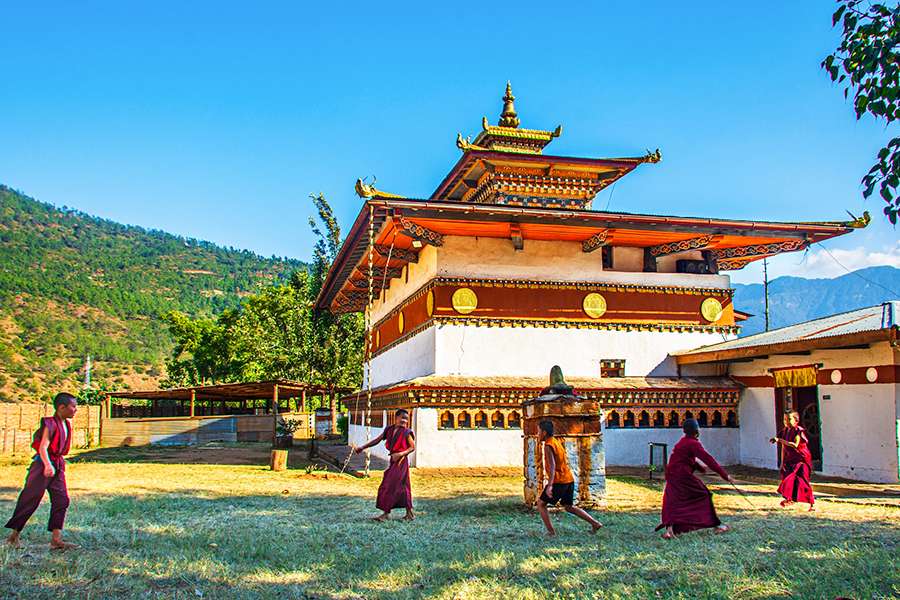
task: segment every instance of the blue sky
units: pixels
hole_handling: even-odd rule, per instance
[[[523,127],[565,128],[552,153],[598,157],[635,155],[661,147],[663,162],[641,167],[595,200],[595,209],[769,220],[828,220],[870,209],[874,224],[828,246],[851,269],[872,264],[900,264],[897,232],[882,218],[880,199],[862,200],[858,182],[891,132],[870,120],[856,121],[850,106],[817,65],[839,39],[831,24],[832,2],[791,3],[594,3],[582,7],[548,3],[258,3],[195,2],[187,3],[7,3],[0,11],[5,30],[0,39],[0,181],[39,199],[127,223],[156,228],[270,255],[310,257],[309,193],[325,192],[346,229],[360,207],[352,188],[357,177],[377,175],[379,188],[416,197],[428,195],[459,156],[455,133],[477,134],[483,114],[496,121],[506,80],[511,79]],[[771,262],[774,275],[834,276],[844,271],[816,247],[806,256],[788,254]],[[733,273],[736,281],[758,280],[757,270]]]

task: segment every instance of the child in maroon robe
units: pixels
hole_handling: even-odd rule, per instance
[[[413,431],[408,427],[409,421],[409,413],[404,409],[398,409],[395,414],[395,423],[384,430],[380,435],[363,446],[355,448],[356,454],[383,441],[390,455],[390,463],[388,469],[384,472],[383,479],[377,494],[376,507],[381,510],[382,514],[372,518],[377,521],[383,521],[389,518],[391,510],[398,508],[404,508],[406,512],[404,519],[410,521],[415,518],[412,501],[409,464],[407,459],[408,455],[415,451],[415,439]]]
[[[809,439],[805,429],[800,424],[799,412],[791,412],[788,416],[788,421],[784,430],[775,438],[771,438],[769,442],[779,444],[782,450],[781,481],[777,491],[785,498],[781,502],[781,506],[785,507],[796,502],[809,503],[809,511],[814,511],[814,496],[810,480],[812,469],[812,457],[809,447]]]
[[[693,419],[686,419],[683,426],[684,435],[674,448],[665,470],[665,485],[662,506],[661,524],[655,530],[666,528],[663,539],[671,539],[676,535],[698,529],[715,527],[717,533],[723,533],[729,530],[728,526],[721,523],[714,508],[711,493],[701,480],[694,475],[694,471],[705,471],[704,465],[714,471],[727,481],[733,481],[712,456],[706,452],[699,440],[699,423]]]
[[[17,548],[20,544],[20,534],[28,520],[38,507],[45,492],[50,491],[51,509],[48,528],[52,535],[50,545],[52,549],[65,550],[75,546],[62,540],[62,531],[69,500],[65,475],[65,456],[70,449],[72,428],[68,420],[74,417],[77,411],[77,402],[75,397],[66,393],[60,393],[54,398],[55,414],[51,417],[44,417],[33,437],[32,446],[37,453],[29,468],[25,485],[18,499],[13,515],[5,526],[13,530],[7,539],[8,543]]]

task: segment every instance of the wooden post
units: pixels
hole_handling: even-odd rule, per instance
[[[331,433],[334,434],[338,433],[337,422],[337,410],[335,398],[335,391],[333,385],[329,391],[329,402],[331,417]]]
[[[300,408],[300,412],[306,412],[307,409],[306,406],[307,397],[305,388],[301,392]]]
[[[196,394],[196,390],[192,389],[191,391],[190,408],[190,418],[194,418],[195,416],[195,408]]]
[[[273,449],[271,452],[270,469],[274,471],[282,471],[286,470],[287,466],[288,451],[281,449]]]
[[[273,385],[273,396],[272,401],[273,411],[272,409],[273,417],[273,439],[272,437],[273,447],[276,443],[277,431],[278,414],[279,390],[278,384]]]

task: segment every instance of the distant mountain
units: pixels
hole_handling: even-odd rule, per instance
[[[161,367],[172,343],[160,318],[170,310],[180,310],[191,315],[214,314],[239,305],[241,296],[305,267],[301,261],[262,257],[253,253],[101,219],[76,211],[39,202],[0,184],[0,400],[36,400],[62,387],[75,390],[85,358],[90,353],[94,363],[93,378],[113,387],[152,385],[162,376]]]
[[[833,314],[882,303],[891,300],[900,300],[900,294],[894,294],[888,290],[900,291],[900,269],[888,266],[880,266],[863,269],[832,279],[807,279],[795,277],[780,277],[769,282],[769,300],[770,330]],[[741,335],[745,336],[764,331],[764,289],[762,284],[735,284],[734,304],[737,309],[755,315],[743,323]]]

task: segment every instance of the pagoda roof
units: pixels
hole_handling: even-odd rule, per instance
[[[739,268],[750,262],[782,252],[802,249],[811,244],[845,234],[864,224],[864,219],[848,222],[773,222],[598,211],[466,203],[380,196],[377,190],[369,188],[372,197],[365,201],[327,276],[316,303],[317,308],[340,312],[362,311],[367,302],[367,285],[370,214],[374,240],[373,265],[381,279],[398,277],[402,267],[415,260],[420,249],[426,244],[441,246],[443,236],[488,237],[508,239],[581,242],[588,253],[590,240],[602,235],[604,244],[648,248],[662,248],[674,244],[672,252],[695,248],[697,239],[703,242],[702,248],[721,253],[720,269]]]

